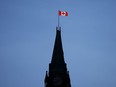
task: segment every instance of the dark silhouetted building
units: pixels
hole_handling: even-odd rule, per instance
[[[63,49],[62,45],[61,34],[61,27],[56,27],[56,35],[54,47],[52,56],[51,63],[49,65],[49,71],[46,71],[45,82],[45,87],[71,87],[69,73],[69,71],[67,71],[67,67],[65,62],[64,59]]]

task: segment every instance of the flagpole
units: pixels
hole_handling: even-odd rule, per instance
[[[58,28],[59,26],[59,13],[58,15]]]
[[[59,13],[58,15],[58,28],[59,26]]]

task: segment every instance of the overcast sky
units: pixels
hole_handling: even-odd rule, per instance
[[[60,10],[64,11],[68,11],[69,15],[68,17],[60,17],[60,25],[62,29],[61,32],[62,36],[62,40],[64,52],[65,61],[70,74],[71,82],[72,87],[116,87],[116,0],[0,0],[0,87],[44,87],[44,79],[46,70],[48,70],[48,66],[51,60],[56,32],[57,20],[57,11]]]

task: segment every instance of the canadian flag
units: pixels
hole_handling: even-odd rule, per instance
[[[58,14],[60,16],[68,16],[68,12],[66,11],[59,11]]]

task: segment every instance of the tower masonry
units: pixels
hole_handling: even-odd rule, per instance
[[[49,65],[49,71],[46,71],[45,80],[44,79],[45,87],[71,87],[70,80],[69,71],[67,71],[67,67],[64,59],[64,55],[63,50],[61,36],[61,27],[56,27],[56,36],[54,46],[52,57],[51,62]]]

